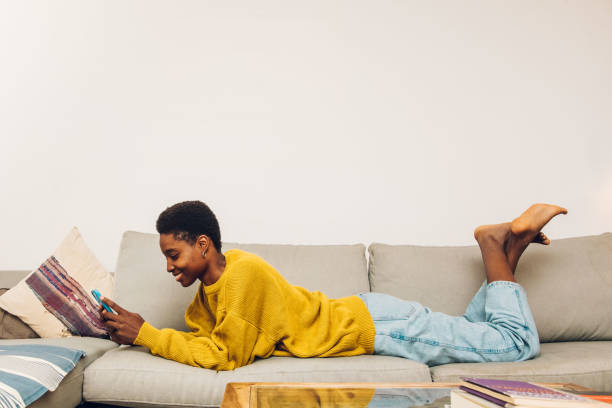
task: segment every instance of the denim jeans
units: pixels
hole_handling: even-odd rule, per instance
[[[375,334],[374,354],[397,356],[419,361],[430,366],[450,363],[469,362],[501,362],[526,360],[539,355],[539,337],[523,288],[517,283],[505,281],[496,281],[489,284],[483,283],[462,316],[450,316],[443,313],[433,312],[417,302],[405,301],[389,295],[378,293],[365,293],[359,295],[368,308],[375,325]]]

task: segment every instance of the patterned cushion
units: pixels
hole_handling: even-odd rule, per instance
[[[14,407],[25,407],[42,396],[45,392],[56,390],[63,379],[77,364],[84,351],[48,345],[40,345],[24,344],[22,345],[3,345],[0,354],[0,398],[3,407],[7,406]]]
[[[112,297],[114,287],[113,276],[106,271],[86,245],[77,228],[73,228],[54,253],[35,270],[10,290],[0,297],[0,307],[12,314],[17,316],[34,330],[40,337],[63,337],[73,335],[100,337],[106,337],[107,333],[97,311],[97,305],[90,294],[91,289],[98,289],[106,296]]]
[[[96,304],[80,284],[72,277],[55,257],[51,256],[35,271],[25,280],[27,285],[41,302],[44,307],[66,326],[71,334],[92,337],[103,337],[107,336],[107,331],[100,319]]]

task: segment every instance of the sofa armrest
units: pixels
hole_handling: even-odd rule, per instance
[[[22,320],[0,308],[0,339],[13,339],[38,338],[39,336],[26,324]],[[0,271],[0,296],[24,278],[25,278],[30,271]]]

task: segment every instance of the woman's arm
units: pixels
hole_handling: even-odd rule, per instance
[[[232,313],[226,314],[216,325],[209,336],[196,336],[194,332],[189,333],[171,329],[157,329],[148,323],[138,314],[129,312],[111,300],[103,299],[117,314],[102,311],[103,318],[111,336],[111,340],[121,344],[128,344],[141,345],[149,348],[152,354],[189,365],[219,370],[230,370],[251,363],[256,354],[261,357],[270,355],[274,351],[275,342],[266,336],[256,327],[242,318]]]
[[[273,352],[275,343],[262,333],[254,326],[237,316],[229,313],[223,320],[217,324],[209,337],[202,337],[172,329],[158,329],[145,322],[142,326],[134,343],[149,348],[152,354],[183,363],[195,366],[218,370],[231,370],[251,363],[255,354],[262,354],[269,355]]]

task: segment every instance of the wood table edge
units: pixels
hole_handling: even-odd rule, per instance
[[[226,386],[222,402],[220,408],[248,408],[250,403],[250,391],[252,386],[265,387],[277,387],[308,388],[312,387],[321,388],[403,388],[410,387],[433,388],[449,388],[458,387],[458,383],[436,383],[432,382],[428,383],[414,383],[382,382],[378,383],[364,382],[314,382],[310,383],[294,382],[229,382]]]
[[[409,387],[430,388],[458,388],[460,383],[452,382],[411,382],[407,383],[395,382],[314,382],[307,383],[295,382],[229,382],[226,386],[222,402],[219,408],[248,408],[250,405],[250,391],[252,386],[265,387],[318,388],[405,388]],[[570,383],[538,383],[537,384],[554,388],[564,388],[576,391],[590,391],[590,388]]]

